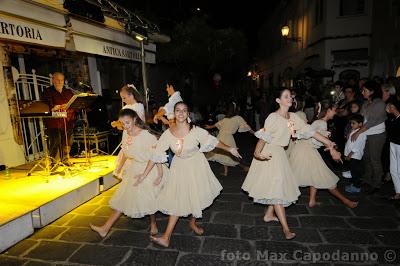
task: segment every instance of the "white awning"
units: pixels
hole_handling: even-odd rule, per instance
[[[71,17],[70,39],[67,43],[67,50],[77,51],[82,52],[116,58],[137,61],[141,61],[140,43],[124,32],[88,23],[72,18]],[[155,64],[155,56],[156,46],[153,44],[145,45],[145,58],[147,63]]]
[[[65,48],[65,43],[66,31],[64,14],[23,1],[7,0],[1,0],[0,9],[0,39],[4,40],[8,40],[41,45]]]

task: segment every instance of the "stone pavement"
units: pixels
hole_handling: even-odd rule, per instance
[[[400,265],[400,203],[393,203],[384,198],[392,192],[392,184],[386,184],[380,195],[370,196],[365,195],[351,196],[360,200],[359,207],[352,210],[348,209],[325,191],[319,191],[317,196],[322,205],[312,208],[307,207],[307,190],[302,189],[302,194],[297,204],[286,209],[289,224],[297,236],[294,240],[288,241],[284,240],[279,223],[275,222],[267,224],[262,221],[264,206],[254,204],[240,188],[246,175],[238,168],[232,170],[229,177],[220,179],[224,190],[211,207],[204,211],[204,216],[199,222],[205,229],[204,236],[197,236],[188,230],[188,219],[180,219],[173,234],[170,249],[159,247],[149,241],[148,226],[147,219],[130,219],[122,216],[104,240],[88,228],[89,223],[100,224],[106,220],[111,210],[107,204],[116,187],[105,192],[45,227],[0,255],[0,265],[10,266],[15,265],[194,265],[308,265],[315,261],[319,265],[380,265],[385,264]],[[158,220],[160,231],[164,231],[168,218],[160,213]],[[254,146],[254,141],[250,144],[246,144],[249,148],[241,153],[250,154]],[[215,174],[222,172],[222,166],[212,164]]]

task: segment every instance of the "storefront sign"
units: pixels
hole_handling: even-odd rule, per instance
[[[139,61],[141,60],[141,53],[139,50],[135,50],[124,48],[122,48],[111,46],[107,44],[103,44],[103,52],[104,54],[109,56],[122,58]]]
[[[65,31],[58,29],[44,26],[28,22],[17,20],[11,19],[13,18],[3,17],[0,14],[0,39],[5,39],[37,44],[55,47],[65,47]]]
[[[137,61],[141,61],[141,50],[131,48],[113,43],[88,37],[89,36],[82,36],[74,33],[73,38],[73,49],[77,51],[105,56],[110,57],[123,59]],[[146,63],[155,64],[155,54],[146,51],[145,55]],[[67,46],[68,49],[72,49],[68,45]]]

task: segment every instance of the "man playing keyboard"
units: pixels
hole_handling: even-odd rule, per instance
[[[49,138],[49,155],[56,159],[61,159],[65,164],[69,165],[68,161],[70,149],[72,142],[72,136],[74,124],[74,114],[73,110],[67,110],[67,119],[61,118],[51,118],[45,119],[45,125],[47,129],[47,134]],[[59,72],[55,72],[52,77],[52,81],[53,85],[45,89],[42,94],[41,99],[47,102],[52,112],[64,112],[67,102],[75,95],[70,89],[65,88],[64,83],[64,74]],[[66,128],[67,138],[65,135],[65,130]]]

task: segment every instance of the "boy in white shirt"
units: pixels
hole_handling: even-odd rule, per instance
[[[351,184],[345,187],[345,191],[349,193],[357,193],[361,191],[360,185],[361,181],[361,178],[363,174],[363,166],[362,159],[367,136],[365,133],[361,133],[355,142],[351,140],[351,136],[359,130],[363,125],[364,117],[359,114],[354,114],[350,119],[352,131],[351,132],[346,143],[344,152],[345,160],[349,161],[351,176],[352,176],[351,180]]]

